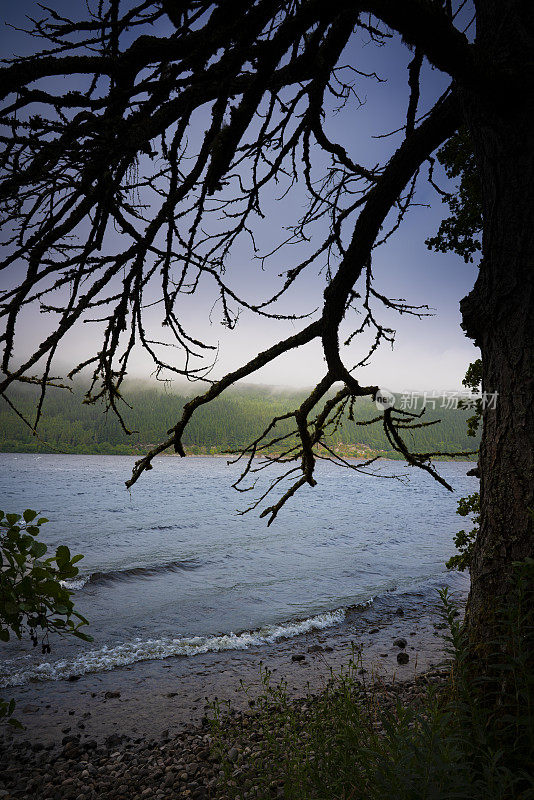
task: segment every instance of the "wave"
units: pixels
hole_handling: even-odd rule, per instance
[[[208,636],[195,636],[178,638],[166,637],[146,640],[136,639],[130,642],[89,651],[71,660],[62,660],[42,663],[27,669],[0,676],[0,687],[23,685],[31,681],[59,680],[91,673],[105,671],[147,660],[160,660],[175,656],[195,656],[210,652],[218,652],[234,650],[245,650],[252,646],[270,644],[316,630],[320,630],[340,624],[349,612],[363,609],[372,603],[372,599],[365,604],[345,607],[315,615],[302,620],[296,620],[274,625],[268,625],[254,631]]]
[[[200,525],[193,523],[186,524],[179,524],[163,525],[159,525],[149,526],[148,530],[160,531],[175,530],[180,530],[198,528]]]
[[[194,559],[173,561],[151,566],[143,566],[105,571],[97,571],[83,575],[79,575],[75,578],[61,582],[63,586],[73,591],[81,589],[89,584],[107,584],[113,582],[129,580],[137,578],[146,578],[170,572],[190,571],[201,567],[202,563]]]

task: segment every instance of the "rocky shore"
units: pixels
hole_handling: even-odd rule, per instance
[[[3,800],[93,800],[97,798],[109,798],[115,800],[175,800],[180,797],[195,800],[222,800],[235,795],[236,780],[247,770],[247,765],[260,755],[264,733],[257,713],[250,709],[246,712],[230,711],[231,722],[226,739],[224,732],[215,739],[210,721],[206,716],[201,725],[188,727],[172,737],[165,730],[159,739],[146,740],[113,734],[101,742],[94,740],[82,740],[81,733],[64,736],[60,745],[14,740],[2,748],[2,772],[0,796]],[[417,705],[426,693],[428,684],[440,684],[446,672],[437,668],[412,680],[392,683],[376,682],[360,689],[360,702],[376,708],[393,708],[399,701],[404,707]],[[314,697],[293,700],[294,711],[302,718],[304,725]],[[270,788],[272,797],[283,797],[283,777],[273,773]],[[243,799],[259,797],[257,788],[251,780]]]

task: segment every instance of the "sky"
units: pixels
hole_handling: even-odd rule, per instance
[[[476,265],[467,265],[456,255],[431,253],[423,242],[435,233],[446,208],[431,187],[422,179],[414,207],[395,236],[374,254],[373,269],[377,289],[391,297],[404,297],[411,305],[430,305],[433,314],[423,319],[382,313],[379,318],[397,330],[394,350],[384,344],[371,363],[356,374],[361,383],[378,385],[395,391],[459,389],[467,366],[479,353],[460,328],[459,301],[470,291],[476,277]],[[362,106],[329,115],[324,127],[362,163],[377,163],[400,142],[399,137],[374,138],[395,129],[404,122],[408,94],[406,66],[411,54],[396,39],[381,49],[362,40],[354,42],[344,54],[344,60],[367,72],[375,71],[386,80],[382,83],[362,78],[357,86]],[[214,294],[205,286],[180,306],[181,317],[194,333],[218,348],[218,358],[210,377],[218,378],[227,371],[238,367],[264,349],[301,328],[302,322],[273,322],[243,311],[237,327],[231,332],[219,324],[217,305],[212,313]],[[248,381],[281,386],[309,386],[321,377],[324,366],[319,344],[313,343],[277,360]],[[268,272],[263,272],[247,246],[238,247],[229,261],[228,275],[248,298],[265,297],[276,284],[278,275],[299,254],[294,251],[275,256]],[[284,226],[305,201],[300,191],[284,201],[271,194],[264,205],[266,218],[256,232],[263,248],[267,250],[284,235]],[[325,277],[309,273],[289,294],[281,308],[289,312],[305,313],[320,307]],[[87,326],[80,326],[63,346],[58,368],[80,361],[85,350],[94,344],[96,333],[88,334]],[[37,314],[27,313],[17,344],[22,356],[36,340],[42,339],[46,323]],[[447,77],[427,67],[424,73],[421,109],[425,110],[447,85]],[[4,57],[31,49],[32,44],[4,24],[0,33],[0,46]],[[38,3],[22,0],[3,6],[2,20],[21,26],[25,14],[39,15]],[[130,372],[131,377],[148,377],[153,369],[145,354],[135,353]],[[342,356],[349,367],[364,355],[363,345],[354,344]],[[63,12],[84,0],[56,1],[50,5]],[[154,332],[160,330],[154,316]]]

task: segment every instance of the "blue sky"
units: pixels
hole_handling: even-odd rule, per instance
[[[375,251],[373,266],[377,289],[391,297],[403,297],[413,305],[428,304],[435,314],[422,320],[383,313],[380,317],[398,331],[393,352],[386,344],[374,357],[372,363],[357,374],[362,383],[374,383],[397,390],[458,388],[468,363],[479,355],[460,327],[459,300],[472,289],[477,269],[451,254],[430,254],[423,241],[436,231],[444,210],[440,199],[425,181],[421,180],[416,200],[420,205],[412,209],[399,231],[386,245]],[[367,72],[376,71],[385,82],[379,83],[372,79],[358,78],[357,90],[363,105],[358,109],[353,105],[339,114],[329,114],[325,126],[331,136],[345,145],[353,158],[369,165],[384,159],[400,142],[400,137],[374,138],[397,128],[404,122],[408,90],[406,68],[410,54],[397,38],[381,49],[361,38],[348,47],[343,60]],[[218,323],[217,307],[209,319],[214,296],[208,287],[203,288],[180,306],[181,316],[195,333],[219,347],[219,359],[213,373],[214,378],[238,366],[282,337],[297,330],[301,323],[275,322],[244,312],[235,331],[228,331]],[[298,254],[294,249],[274,259],[268,272],[263,272],[248,247],[244,245],[235,251],[228,265],[228,274],[247,298],[265,297],[276,284],[277,276]],[[323,363],[319,345],[313,344],[275,362],[256,375],[255,382],[294,386],[309,385],[322,376]],[[258,238],[264,248],[284,237],[284,228],[289,218],[300,210],[305,198],[298,188],[286,201],[276,201],[274,192],[267,198],[264,207],[266,218],[257,230]],[[324,277],[309,273],[289,294],[282,308],[288,311],[310,311],[321,306]],[[447,85],[447,77],[427,67],[424,74],[421,108],[425,110]],[[32,45],[21,36],[3,25],[0,42],[3,55],[31,51]],[[66,363],[80,360],[80,354],[87,345],[87,327],[73,333],[63,349],[61,359]],[[24,14],[39,15],[38,3],[22,0],[4,9],[3,19],[18,25],[23,24]],[[28,313],[19,344],[21,355],[37,337],[42,338],[42,319]],[[131,374],[145,378],[152,371],[147,358],[140,353],[133,358]],[[364,354],[363,347],[355,344],[344,357],[349,366]],[[85,6],[81,0],[52,4],[61,11]]]

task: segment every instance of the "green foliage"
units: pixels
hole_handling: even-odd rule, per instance
[[[54,556],[44,558],[47,552],[47,545],[38,539],[41,526],[49,520],[28,509],[22,515],[0,511],[0,641],[8,641],[12,632],[20,639],[26,630],[36,647],[38,643],[38,635],[42,634],[41,646],[43,653],[49,652],[48,636],[50,632],[69,633],[90,642],[91,638],[79,629],[88,621],[75,611],[71,597],[72,593],[61,582],[74,577],[79,573],[76,563],[83,557],[79,555],[71,556],[69,548],[63,545],[58,547]]]
[[[462,257],[466,263],[473,262],[475,253],[481,250],[480,237],[482,226],[481,185],[473,150],[473,145],[466,128],[460,128],[437,153],[438,162],[444,167],[447,177],[458,182],[456,192],[443,194],[442,201],[448,205],[452,215],[442,220],[437,235],[426,240],[428,248],[441,252],[453,252]],[[463,517],[473,513],[473,527],[470,531],[460,530],[456,535],[454,540],[459,553],[448,560],[446,564],[448,569],[469,570],[474,543],[479,530],[480,516],[480,498],[478,492],[459,500],[457,513]],[[478,359],[469,365],[463,381],[464,386],[474,392],[480,392],[482,381],[482,360]],[[467,418],[467,437],[478,437],[483,410],[483,402],[480,398],[475,400],[475,413]],[[468,405],[460,401],[459,406],[464,408]]]
[[[474,392],[479,391],[482,381],[482,361],[480,358],[469,364],[469,365],[462,383],[466,388],[470,389]]]
[[[436,695],[428,692],[425,708],[404,706],[399,699],[388,704],[379,685],[365,686],[359,677],[360,660],[356,657],[338,675],[333,675],[327,686],[318,696],[308,695],[304,703],[291,702],[285,682],[273,686],[269,670],[262,673],[263,693],[255,702],[254,724],[246,726],[243,743],[246,749],[249,728],[253,728],[256,741],[251,755],[237,765],[226,756],[234,744],[240,744],[239,720],[223,714],[223,708],[215,704],[213,725],[216,755],[221,759],[224,772],[222,782],[226,797],[241,798],[250,786],[258,787],[253,797],[264,798],[282,796],[288,800],[322,800],[328,798],[347,798],[362,800],[445,798],[444,787],[460,793],[468,778],[466,767],[461,764],[455,737],[449,735],[449,714],[440,712]]]
[[[479,491],[458,500],[457,514],[463,517],[472,516],[471,520],[473,527],[467,533],[463,528],[454,536],[454,544],[459,552],[446,562],[446,568],[462,571],[469,570],[474,546],[480,527],[481,512]],[[482,379],[482,359],[478,359],[468,365],[465,376],[462,382],[464,386],[474,392],[480,391]],[[467,419],[467,435],[474,438],[478,433],[483,410],[481,400],[475,400],[475,414]]]
[[[438,162],[443,166],[448,177],[457,181],[456,191],[452,193],[442,193],[442,201],[448,205],[451,215],[442,220],[436,236],[428,238],[425,242],[429,248],[439,252],[453,252],[461,256],[466,263],[473,262],[475,254],[481,250],[480,235],[482,227],[481,186],[468,129],[462,128],[448,140],[437,153]]]
[[[480,392],[482,381],[482,359],[477,359],[469,365],[462,383],[465,387],[473,392]],[[467,419],[467,436],[474,437],[477,435],[482,417],[483,410],[482,399],[479,398],[475,400],[475,414]]]
[[[502,624],[493,647],[500,654],[483,680],[473,676],[468,643],[457,608],[446,589],[441,592],[441,611],[450,661],[448,677],[441,686],[422,689],[418,699],[406,704],[396,685],[382,687],[380,682],[366,686],[362,681],[358,656],[339,674],[333,675],[326,688],[318,695],[308,694],[304,702],[289,699],[286,682],[273,685],[269,671],[262,672],[263,692],[249,703],[255,710],[245,717],[222,713],[226,710],[218,704],[213,704],[213,749],[222,766],[221,783],[225,798],[282,796],[290,800],[392,800],[530,800],[534,795],[534,741],[532,652],[534,654],[532,586],[534,560],[516,566],[516,582],[501,615]],[[501,692],[500,703],[486,702],[489,690]],[[512,689],[502,696],[503,683]]]
[[[162,434],[174,425],[181,415],[187,396],[131,386],[126,395],[131,408],[124,407],[124,416],[128,427],[136,432],[131,436],[125,435],[114,415],[102,413],[102,407],[82,404],[84,387],[76,384],[72,393],[50,388],[45,400],[43,417],[39,426],[38,437],[15,415],[6,403],[0,403],[0,446],[3,451],[132,454],[143,453],[160,439]],[[199,409],[191,421],[184,436],[185,449],[192,454],[226,453],[244,448],[264,430],[275,416],[280,416],[300,405],[307,393],[303,391],[272,391],[268,388],[242,387]],[[354,421],[345,414],[342,424],[331,438],[331,444],[345,455],[368,455],[370,451],[392,458],[401,458],[393,451],[381,424],[365,425],[360,424],[377,416],[376,405],[367,399],[359,399],[354,406]],[[441,399],[434,400],[435,408],[428,407],[421,421],[441,420],[440,424],[414,430],[409,437],[409,446],[424,452],[474,450],[473,441],[466,435],[465,426],[468,411],[440,407]],[[10,390],[9,398],[27,419],[31,419],[39,393],[30,386]],[[291,433],[291,424],[285,420],[276,426],[277,434],[284,435]],[[397,395],[397,404],[402,408],[402,396]],[[423,399],[419,396],[417,410],[421,409]],[[288,444],[297,442],[290,438]]]
[[[474,544],[479,531],[480,519],[480,496],[478,491],[459,500],[456,513],[463,517],[472,515],[471,519],[473,526],[470,531],[461,530],[454,536],[454,543],[459,553],[451,557],[446,563],[447,569],[455,569],[461,571],[469,570],[471,561]]]
[[[0,641],[8,642],[12,633],[20,640],[27,632],[35,648],[40,643],[42,653],[50,653],[49,634],[53,633],[73,635],[86,641],[92,641],[92,637],[79,629],[88,623],[85,618],[75,610],[70,591],[61,583],[76,576],[79,571],[76,563],[81,559],[81,555],[71,555],[69,548],[63,545],[57,548],[55,555],[47,557],[47,545],[39,539],[41,528],[48,520],[31,509],[26,509],[22,515],[0,511]],[[13,701],[0,700],[0,719],[10,717],[14,708]],[[17,724],[10,718],[11,724]]]

